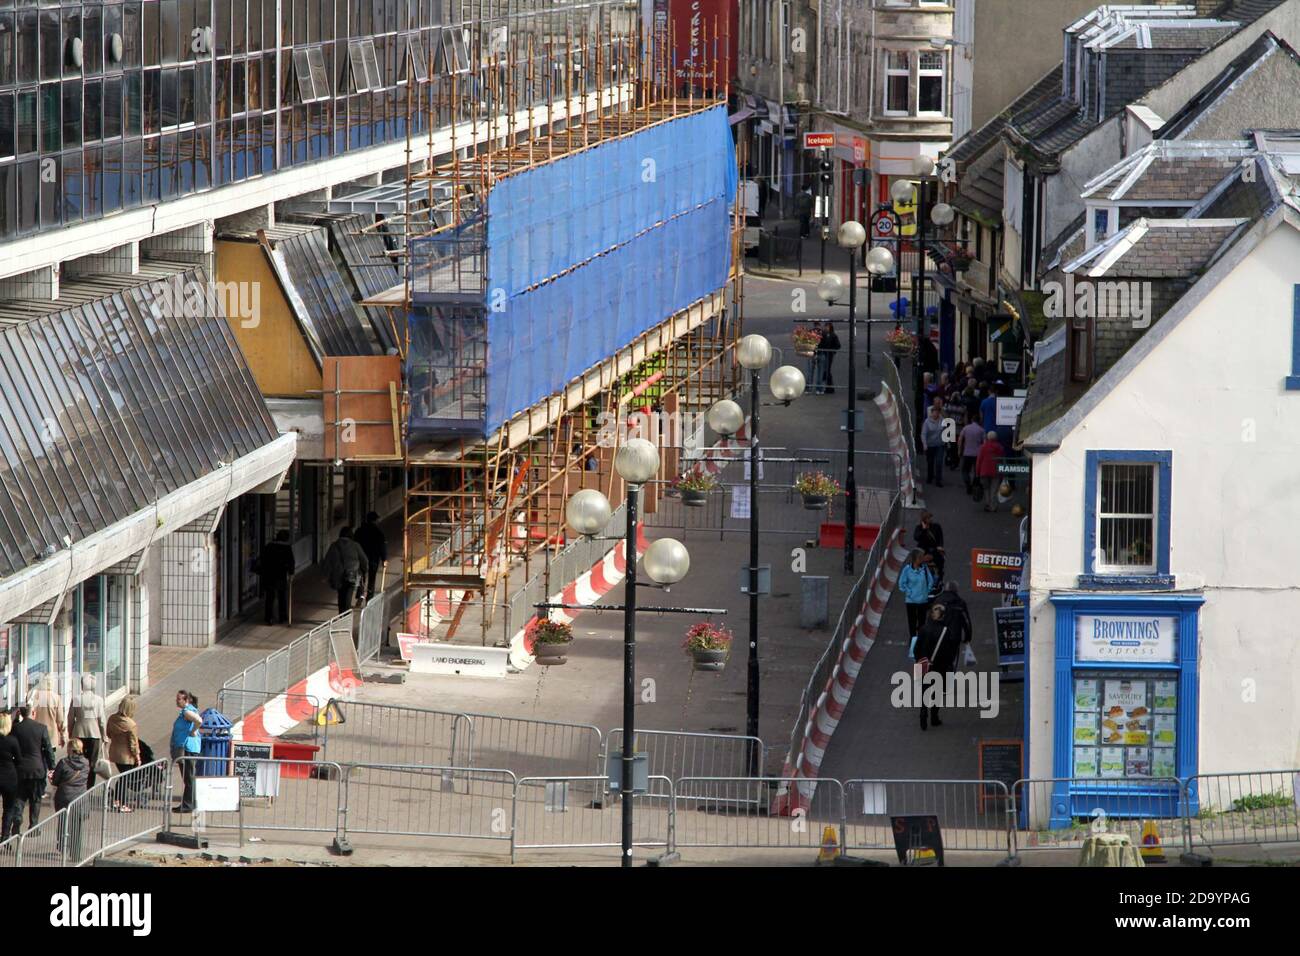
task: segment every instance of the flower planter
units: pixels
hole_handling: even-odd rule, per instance
[[[796,354],[800,356],[810,358],[815,357],[817,350],[816,345],[811,345],[805,346],[796,344],[795,349]]]
[[[572,641],[561,643],[534,643],[534,656],[538,664],[549,666],[554,665],[562,665],[567,663],[567,653]]]
[[[707,504],[708,492],[698,490],[686,489],[682,489],[681,493],[682,505],[690,507],[702,507]]]
[[[802,495],[804,507],[808,510],[820,510],[826,507],[829,502],[829,497],[824,495]]]
[[[902,357],[907,357],[911,355],[913,351],[912,347],[909,345],[891,345],[891,351],[895,356]]]
[[[728,650],[722,649],[713,650],[692,648],[691,653],[695,670],[710,671],[720,671],[724,669]]]

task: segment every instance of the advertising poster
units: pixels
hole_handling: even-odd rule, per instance
[[[1074,749],[1073,776],[1082,778],[1098,776],[1097,749],[1089,747],[1078,747]]]
[[[1153,749],[1152,770],[1152,775],[1156,777],[1174,777],[1176,768],[1174,747],[1157,747]]]
[[[737,10],[725,0],[670,0],[669,7],[672,35],[673,73],[679,89],[691,85],[700,90],[709,91],[724,86],[732,76],[737,57],[739,28]]]
[[[972,589],[976,591],[1009,594],[1014,594],[1019,590],[1023,565],[1023,555],[1019,552],[992,550],[976,548],[971,550]]]
[[[1074,712],[1074,732],[1073,739],[1076,744],[1092,745],[1098,743],[1098,717],[1097,713]]]
[[[1099,776],[1103,778],[1119,778],[1124,776],[1125,766],[1124,747],[1101,747],[1100,752]]]
[[[1173,713],[1176,709],[1176,680],[1156,680],[1154,684],[1153,710],[1158,713]]]

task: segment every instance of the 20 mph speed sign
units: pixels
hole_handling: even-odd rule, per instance
[[[889,235],[893,230],[893,221],[891,217],[883,216],[877,220],[876,226],[876,230],[879,235]]]

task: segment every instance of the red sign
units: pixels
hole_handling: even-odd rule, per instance
[[[678,86],[688,83],[706,91],[720,90],[731,80],[737,58],[739,21],[738,14],[738,0],[669,0],[669,16],[671,20],[673,73]]]
[[[976,548],[971,551],[972,590],[980,592],[991,592],[1007,594],[1017,593],[1020,584],[1023,565],[1023,555],[1019,552],[1004,551]],[[997,494],[995,487],[991,493]]]
[[[835,146],[835,134],[832,132],[806,132],[804,135],[804,149],[829,148]]]

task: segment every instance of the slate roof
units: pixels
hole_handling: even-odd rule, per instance
[[[1170,142],[1157,140],[1114,166],[1085,185],[1080,198],[1100,201],[1157,202],[1197,201],[1222,181],[1228,173],[1241,168],[1241,161],[1254,152],[1246,142]]]
[[[1300,57],[1291,46],[1278,38],[1272,31],[1266,31],[1213,80],[1207,84],[1160,128],[1156,136],[1158,140],[1174,140],[1180,138],[1205,110],[1233,88],[1238,81],[1269,56],[1279,51],[1284,52],[1300,65]]]
[[[1062,64],[1057,64],[1002,111],[979,128],[969,132],[944,153],[945,158],[950,158],[959,164],[968,163],[980,156],[990,145],[999,141],[1002,130],[1006,127],[1008,119],[1038,106],[1049,103],[1057,97],[1062,87]]]
[[[1065,267],[1065,271],[1085,272],[1092,277],[1151,279],[1190,278],[1207,268],[1248,219],[1227,220],[1141,219],[1091,251],[1086,261],[1076,260]]]

